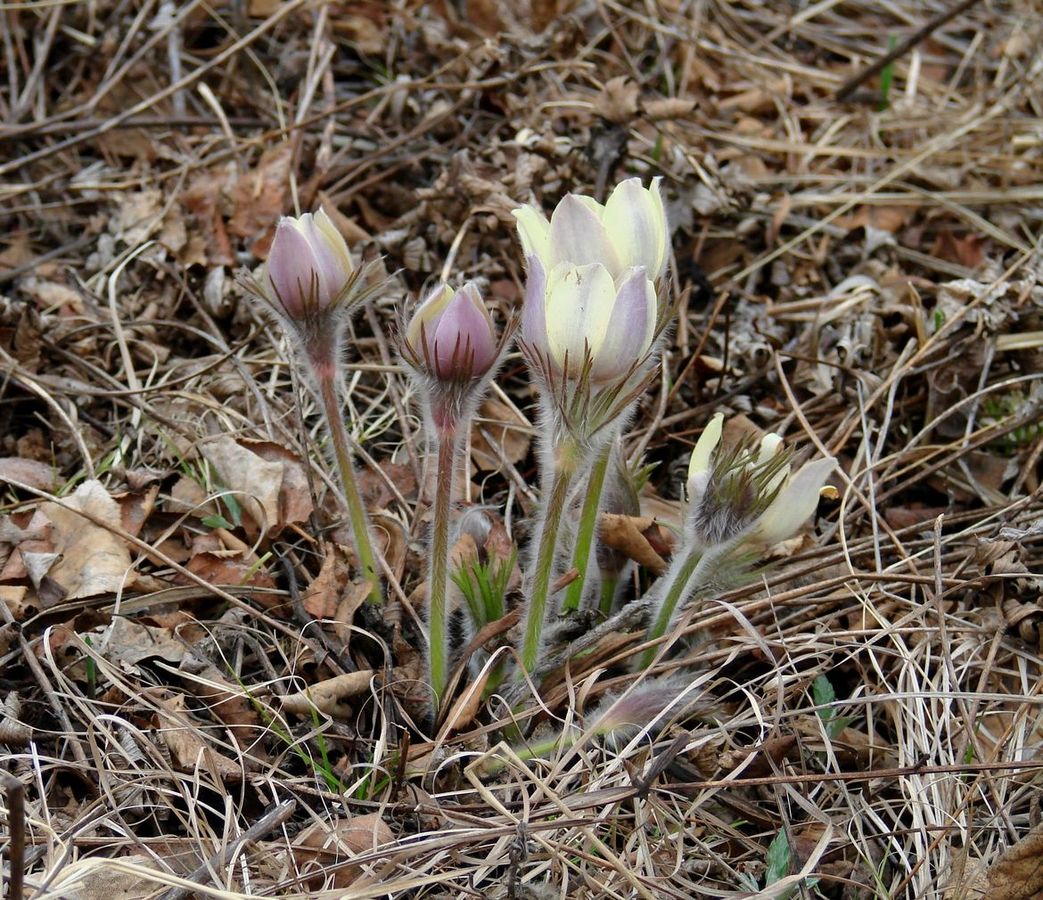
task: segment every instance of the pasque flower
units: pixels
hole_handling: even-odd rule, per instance
[[[665,212],[659,189],[660,178],[653,179],[650,188],[644,188],[637,177],[619,183],[604,205],[587,196],[570,194],[561,200],[549,220],[534,207],[524,207],[514,211],[524,252],[527,256],[535,256],[544,270],[549,273],[561,262],[576,266],[595,264],[603,265],[617,284],[628,269],[642,268],[653,281],[661,276],[668,258],[669,236]]]
[[[498,357],[500,349],[496,331],[479,291],[472,282],[455,291],[446,284],[439,285],[415,311],[405,331],[406,352],[415,366],[442,381],[469,381],[484,376]]]
[[[306,213],[298,217],[282,217],[278,224],[267,262],[267,280],[277,307],[290,321],[299,321],[325,312],[339,303],[355,276],[355,269],[345,240],[327,214],[321,209],[314,213]]]
[[[833,457],[809,461],[793,475],[789,464],[790,454],[783,446],[782,437],[773,433],[765,434],[757,447],[741,446],[721,452],[720,445],[723,428],[723,416],[716,413],[704,431],[691,454],[688,473],[689,519],[698,541],[706,547],[734,541],[767,547],[792,536],[814,511],[823,485],[837,465]]]
[[[589,360],[591,382],[597,383],[618,378],[634,368],[648,355],[656,333],[658,310],[654,285],[643,268],[624,269],[618,286],[606,267],[598,263],[576,266],[562,262],[547,273],[537,257],[530,255],[526,294],[522,317],[522,339],[556,371],[568,378],[579,378]]]
[[[553,371],[573,380],[582,376],[589,362],[589,378],[595,383],[616,379],[635,369],[650,353],[660,319],[654,283],[664,270],[668,252],[668,231],[657,179],[646,190],[635,177],[618,185],[604,206],[589,197],[570,194],[560,202],[549,220],[535,208],[525,207],[514,211],[529,272],[522,318],[522,339]]]

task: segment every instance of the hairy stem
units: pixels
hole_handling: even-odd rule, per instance
[[[576,536],[572,559],[572,565],[578,573],[578,577],[568,586],[563,606],[564,611],[579,610],[587,580],[587,575],[590,556],[597,525],[600,502],[612,448],[611,442],[606,442],[604,447],[597,456],[589,473],[586,492]]]
[[[603,575],[600,593],[600,603],[599,608],[602,615],[606,618],[612,613],[612,609],[618,584],[618,577],[614,575],[611,576]]]
[[[336,369],[332,359],[312,359],[312,368],[333,446],[354,538],[356,550],[364,578],[371,583],[372,589],[368,598],[369,602],[379,604],[383,600],[375,555],[370,538],[368,521],[355,475],[351,442],[344,420],[336,383]]]
[[[665,595],[646,633],[646,641],[654,640],[663,636],[673,621],[678,607],[709,580],[707,576],[712,578],[714,566],[731,548],[730,541],[708,549],[693,546],[682,556],[676,566],[672,565],[666,576],[667,586]],[[650,647],[642,656],[639,668],[648,668],[658,651],[658,647]]]
[[[575,476],[574,451],[567,450],[557,454],[549,493],[544,502],[537,533],[537,550],[524,627],[521,655],[523,669],[529,673],[535,672],[539,654],[541,633],[543,629],[558,535],[570,487]]]
[[[429,595],[429,670],[435,717],[445,694],[448,677],[448,655],[447,596],[449,573],[451,501],[455,457],[457,448],[456,432],[453,427],[438,428],[437,466],[433,518],[433,527],[430,550]]]

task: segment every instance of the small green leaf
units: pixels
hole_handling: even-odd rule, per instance
[[[813,684],[813,696],[815,705],[819,707],[826,706],[835,701],[836,697],[835,690],[828,678],[824,675],[820,675],[815,680]],[[834,710],[829,709],[819,709],[818,713],[821,718],[826,721],[832,718]]]
[[[780,830],[769,846],[766,857],[765,880],[764,886],[767,887],[790,874],[791,850],[784,830]]]
[[[233,529],[235,526],[220,514],[215,514],[202,517],[200,521],[205,526],[209,528],[214,528]]]

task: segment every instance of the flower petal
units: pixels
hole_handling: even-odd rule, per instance
[[[331,266],[335,267],[340,278],[346,281],[354,270],[354,265],[345,239],[330,217],[321,208],[314,213],[313,222],[317,234],[322,236],[322,246],[329,254]]]
[[[611,194],[605,206],[604,226],[622,267],[643,266],[654,281],[662,274],[668,257],[669,237],[665,211],[659,189],[660,178],[654,179],[648,189],[643,188],[639,179],[635,177],[620,183]]]
[[[586,328],[596,362],[591,374],[595,380],[602,380],[623,374],[646,355],[652,343],[655,331],[657,312],[655,288],[642,269],[635,269],[626,279],[616,294],[609,316],[604,322],[591,320]]]
[[[548,253],[555,263],[566,262],[574,266],[602,264],[615,278],[622,270],[618,256],[608,236],[599,214],[579,196],[571,194],[561,200],[551,216]]]
[[[422,356],[424,352],[423,342],[426,337],[428,350],[432,350],[432,340],[439,321],[454,295],[453,291],[446,283],[440,283],[428,295],[415,310],[407,326],[406,333],[406,340],[417,354]]]
[[[551,265],[550,256],[550,223],[544,214],[532,206],[524,206],[512,211],[512,215],[515,217],[519,236],[526,257],[537,256],[547,270]]]
[[[521,318],[521,336],[523,341],[542,354],[548,354],[549,350],[547,338],[546,313],[547,272],[537,255],[529,255],[526,259],[528,274]]]
[[[708,471],[713,453],[720,441],[723,430],[723,421],[724,417],[722,413],[716,413],[707,425],[697,442],[690,457],[688,475],[689,479]]]
[[[598,321],[603,317],[606,324],[615,300],[615,289],[612,277],[604,267],[598,264],[575,266],[561,264],[551,274],[547,290],[546,309],[547,342],[553,359],[568,374],[578,374],[588,354],[594,355],[597,350],[588,331],[593,318],[596,329],[601,327]],[[603,328],[601,334],[594,336],[599,345],[604,336]]]
[[[472,378],[484,375],[497,356],[497,343],[491,320],[476,287],[472,284],[467,284],[453,295],[437,323],[433,337],[429,341],[437,375],[443,379],[456,378]]]
[[[297,318],[304,314],[308,299],[318,286],[315,281],[316,264],[312,250],[306,236],[298,226],[297,220],[290,217],[281,217],[267,259],[267,275],[278,302],[290,317]]]
[[[751,536],[757,542],[769,546],[784,540],[793,535],[816,509],[819,498],[819,491],[838,463],[834,457],[828,457],[807,462],[780,492],[757,521]]]

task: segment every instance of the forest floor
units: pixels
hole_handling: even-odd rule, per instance
[[[694,897],[1041,898],[1043,719],[1043,414],[1043,8],[1031,0],[776,3],[712,0],[331,3],[99,1],[3,4],[0,101],[0,848],[4,897],[690,898]],[[407,309],[440,274],[477,281],[503,321],[520,307],[525,271],[511,210],[528,202],[549,211],[570,190],[603,199],[619,180],[661,177],[674,251],[664,292],[678,310],[655,382],[641,399],[623,450],[653,467],[637,515],[615,520],[635,591],[670,553],[690,449],[715,411],[749,432],[778,431],[802,456],[835,455],[840,467],[813,520],[753,583],[695,603],[649,671],[631,667],[643,633],[614,632],[511,705],[462,677],[458,701],[434,729],[423,714],[423,607],[430,472],[415,395],[394,343]],[[385,575],[385,605],[364,603],[321,417],[281,335],[240,274],[261,271],[279,215],[324,207],[360,258],[380,259],[390,281],[353,323],[344,393]],[[518,352],[510,354],[472,430],[463,506],[481,510],[491,535],[479,555],[524,553],[538,494],[534,393]],[[600,738],[591,716],[644,681],[668,675],[684,700],[622,741]],[[511,645],[516,612],[487,635],[486,649]]]

